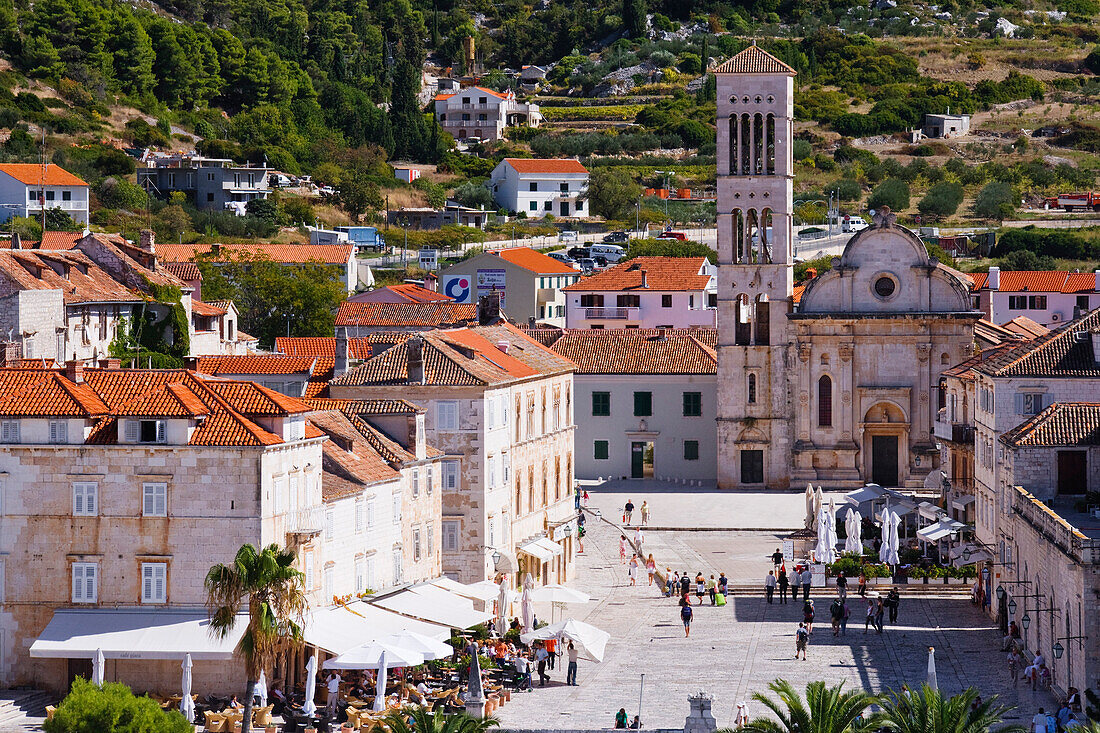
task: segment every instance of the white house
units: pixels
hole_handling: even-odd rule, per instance
[[[69,215],[77,223],[87,226],[89,222],[89,185],[73,174],[54,164],[47,165],[7,163],[0,165],[0,221],[7,221],[11,216],[30,217],[40,216],[43,209],[60,209]]]
[[[496,202],[501,208],[518,213],[522,212],[531,217],[540,217],[548,214],[564,217],[586,217],[590,214],[586,201],[589,173],[577,159],[527,159],[505,158],[492,171],[489,184]]]
[[[987,273],[970,273],[976,307],[984,312],[987,319],[1000,326],[1023,315],[1044,326],[1057,327],[1100,306],[1100,271],[1089,273],[1058,271],[1002,271],[994,265]]]
[[[699,481],[711,486],[717,479],[717,381],[716,328],[672,330],[658,329],[579,330],[535,329],[528,333],[577,365],[573,382],[576,395],[576,472],[579,479],[614,478],[653,478]]]
[[[505,129],[510,126],[523,125],[537,128],[543,119],[536,104],[518,102],[514,92],[509,91],[503,93],[475,86],[452,93],[437,94],[435,98],[436,116],[441,126],[457,140],[472,138],[498,140],[503,138]]]
[[[716,327],[716,267],[705,258],[637,257],[583,279],[564,289],[566,296],[566,327],[571,328],[611,329],[630,328],[665,328]]]

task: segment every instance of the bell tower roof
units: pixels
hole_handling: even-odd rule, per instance
[[[759,47],[754,43],[713,69],[713,73],[780,74],[797,75],[793,68]]]

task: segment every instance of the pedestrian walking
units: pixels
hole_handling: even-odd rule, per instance
[[[685,570],[680,577],[680,596],[686,596],[690,593],[691,585],[691,579]]]
[[[635,549],[639,552],[641,552],[644,541],[644,537],[643,532],[640,526],[635,530],[634,539]]]
[[[869,599],[867,601],[865,628],[865,635],[869,627],[874,624],[875,605],[873,600]]]
[[[796,645],[796,650],[795,659],[798,659],[800,652],[804,662],[806,659],[806,651],[808,643],[809,633],[804,623],[800,623],[795,635]]]
[[[589,494],[586,489],[583,494],[583,503],[586,508],[589,504]]]
[[[682,621],[685,629],[685,637],[690,637],[690,629],[693,616],[693,610],[690,603],[689,596],[685,594],[681,599],[680,604],[681,608],[680,612]]]
[[[725,572],[720,572],[718,580],[718,591],[725,596],[727,594],[728,586],[728,580],[724,573]]]
[[[650,553],[646,561],[645,565],[648,577],[648,585],[652,587],[656,571],[656,565],[652,553]]]
[[[557,646],[557,639],[548,639],[543,642],[548,653],[547,665],[549,670],[552,671],[556,668]]]
[[[864,573],[861,571],[858,581],[858,592],[861,597],[866,597],[867,579]]]
[[[539,645],[535,653],[535,658],[537,666],[537,670],[540,680],[540,687],[545,686],[547,681],[550,679],[546,672],[547,661],[549,654],[544,645]]]
[[[777,583],[779,591],[779,599],[780,604],[786,604],[787,600],[789,581],[785,568],[786,567],[781,566],[777,580]]]
[[[649,523],[650,511],[647,501],[644,499],[640,509],[642,525],[648,526]]]
[[[846,636],[846,629],[851,610],[846,601],[846,599],[842,599],[843,613],[841,619],[841,634]]]
[[[716,596],[717,592],[717,583],[713,574],[711,574],[706,586],[707,592],[710,598],[712,605],[716,605],[717,600]]]
[[[706,591],[705,586],[705,580],[701,571],[696,575],[695,582],[695,588],[697,597],[700,604]]]
[[[805,599],[803,607],[804,624],[808,633],[812,633],[812,626],[815,615],[815,611],[813,601],[809,599]]]
[[[624,525],[629,525],[632,521],[632,517],[634,506],[630,499],[628,499],[624,507],[623,520]]]
[[[766,601],[769,605],[773,603],[773,597],[777,582],[774,571],[775,570],[770,571],[765,579],[765,587]]]
[[[847,580],[843,572],[844,571],[839,572],[835,582],[839,598],[843,599],[846,598],[847,590]]]
[[[773,563],[774,568],[777,569],[783,564],[784,558],[783,554],[780,548],[776,548],[775,552],[771,555],[771,559]]]
[[[566,651],[568,662],[566,680],[568,686],[577,686],[577,677],[579,653],[575,647],[573,642],[570,641]]]
[[[1030,733],[1046,733],[1047,725],[1046,715],[1043,707],[1039,707],[1037,713],[1032,720]]]
[[[621,535],[619,544],[620,564],[624,564],[626,561],[626,555],[627,539],[625,535]]]
[[[880,598],[876,604],[875,613],[875,623],[878,633],[883,633],[883,619],[885,612],[884,600]]]
[[[830,604],[830,615],[833,634],[834,637],[839,636],[844,611],[843,600],[838,597]]]
[[[1017,649],[1013,647],[1008,654],[1007,661],[1008,670],[1012,681],[1013,688],[1017,688],[1022,659]]]
[[[736,708],[735,721],[734,721],[736,729],[742,729],[748,724],[749,720],[747,713],[747,707],[745,702],[738,702]]]
[[[811,570],[807,564],[804,568],[801,574],[801,581],[803,588],[803,596],[804,600],[810,598],[810,589],[812,578]]]
[[[579,484],[575,487],[575,509],[579,511],[581,506],[581,490]]]
[[[898,610],[900,602],[900,595],[896,587],[891,589],[887,597],[887,605],[889,612],[889,622],[893,625],[897,623],[898,615]]]
[[[524,688],[528,691],[533,690],[533,685],[530,667],[530,662],[525,654],[519,652],[515,659],[515,667],[520,680],[519,687]]]
[[[670,568],[666,568],[666,591],[665,593],[666,597],[671,597],[679,590],[679,582],[680,581],[678,571],[677,573],[673,573]]]
[[[635,585],[639,566],[638,559],[636,554],[632,554],[631,558],[628,565],[628,576],[630,580],[629,585],[634,586]]]

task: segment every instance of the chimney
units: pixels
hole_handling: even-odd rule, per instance
[[[21,238],[18,232],[13,231],[11,239],[11,250],[21,250],[22,248]]]
[[[346,329],[342,328],[338,328],[336,332],[335,345],[335,354],[334,377],[338,377],[347,372],[348,368],[349,353]]]
[[[1000,268],[997,266],[991,266],[988,271],[987,288],[991,290],[999,290],[999,284]]]
[[[406,341],[408,382],[418,384],[423,384],[425,380],[423,353],[423,338],[419,336],[415,336]]]
[[[101,358],[99,361],[99,368],[105,370],[121,370],[121,358]]]
[[[647,271],[644,269],[639,270],[641,278],[641,288],[648,288],[647,277]]]
[[[497,323],[501,318],[501,293],[497,291],[492,291],[480,297],[478,303],[478,323],[483,326]]]
[[[155,254],[155,235],[152,229],[142,229],[139,233],[139,244],[141,249],[151,254]]]
[[[212,243],[211,246],[210,251],[214,257],[220,256],[221,252],[221,243]]]
[[[501,340],[496,343],[496,347],[504,354],[508,354],[510,345],[509,341]]]
[[[192,371],[198,371],[198,367],[199,359],[197,356],[188,356],[183,358],[185,369]]]
[[[0,341],[0,367],[13,366],[22,359],[22,345],[20,341]]]
[[[75,384],[80,384],[84,382],[84,364],[83,360],[74,359],[65,362],[64,375],[67,379]]]

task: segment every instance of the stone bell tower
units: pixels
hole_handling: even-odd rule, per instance
[[[718,482],[720,488],[788,488],[791,457],[787,314],[792,306],[793,282],[792,222],[793,214],[793,182],[792,133],[794,69],[753,44],[715,69],[717,87],[718,324]]]

